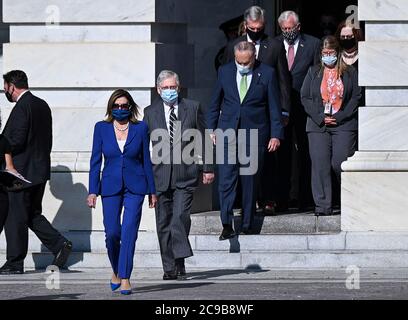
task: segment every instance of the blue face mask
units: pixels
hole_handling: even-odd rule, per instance
[[[178,91],[174,89],[164,89],[166,90],[161,90],[161,97],[164,102],[168,105],[174,105],[178,100]]]
[[[325,65],[330,66],[334,65],[337,61],[337,59],[338,59],[336,55],[335,56],[331,55],[329,56],[324,56],[322,57],[322,61]]]
[[[131,114],[130,110],[114,109],[116,110],[112,110],[112,115],[114,119],[118,121],[122,121],[127,119],[129,118]]]
[[[237,69],[238,71],[241,75],[245,75],[249,73],[250,72],[252,68],[249,66],[243,66],[239,64],[236,62]]]

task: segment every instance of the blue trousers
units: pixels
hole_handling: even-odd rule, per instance
[[[119,278],[126,279],[130,279],[133,267],[133,261],[136,243],[141,217],[143,203],[145,195],[133,194],[125,188],[120,194],[106,197],[102,197],[104,223],[106,238],[106,245],[110,262],[114,272]],[[121,224],[121,214],[124,207],[122,226]]]

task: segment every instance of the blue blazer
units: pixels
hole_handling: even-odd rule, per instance
[[[275,70],[271,67],[256,61],[252,74],[252,78],[251,83],[245,98],[241,104],[236,80],[237,70],[234,61],[219,68],[218,78],[214,94],[207,115],[207,127],[212,130],[219,129],[225,130],[230,129],[258,129],[258,145],[266,145],[270,138],[276,138],[283,139],[283,128],[281,120],[281,114],[280,93]]]
[[[111,196],[120,193],[123,187],[127,187],[129,191],[135,194],[155,194],[155,189],[152,166],[149,149],[148,127],[145,122],[141,121],[136,124],[129,123],[129,131],[123,154],[119,148],[116,138],[113,123],[104,121],[96,123],[94,131],[92,152],[90,164],[89,185],[89,194],[94,194],[104,196]],[[104,166],[101,179],[100,174],[102,159],[102,155],[104,159]]]

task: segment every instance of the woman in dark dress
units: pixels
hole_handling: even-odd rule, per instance
[[[7,140],[4,136],[0,134],[0,170],[5,169],[14,172],[16,172],[12,161],[11,152],[10,146]],[[2,231],[7,217],[8,207],[8,195],[1,184],[0,180],[0,234]]]

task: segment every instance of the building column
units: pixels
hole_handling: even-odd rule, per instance
[[[129,90],[142,112],[155,95],[155,80],[159,71],[165,68],[178,72],[183,80],[183,86],[187,88],[193,86],[193,47],[187,44],[187,29],[184,9],[175,1],[145,0],[141,1],[115,0],[72,0],[36,0],[3,0],[3,21],[10,25],[10,42],[3,45],[3,73],[16,68],[23,70],[28,74],[30,88],[33,93],[47,101],[52,109],[53,128],[52,177],[47,188],[43,205],[44,214],[60,231],[94,231],[103,230],[100,198],[94,213],[86,205],[90,153],[94,126],[96,122],[104,119],[107,103],[111,93],[119,87]],[[140,230],[155,230],[154,211],[149,209],[146,198]],[[0,102],[2,106],[10,106],[1,111],[4,124],[12,107],[5,98],[1,97]]]
[[[359,0],[359,20],[366,22],[366,41],[359,45],[359,84],[366,87],[366,106],[359,107],[359,151],[342,165],[344,172],[342,176],[342,231],[408,231],[408,43],[408,0]]]

